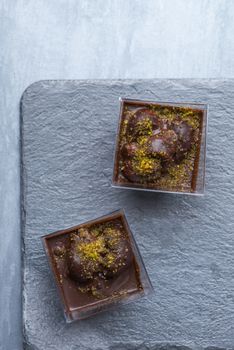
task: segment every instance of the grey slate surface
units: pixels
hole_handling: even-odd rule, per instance
[[[124,81],[41,81],[30,86],[24,94],[21,103],[22,151],[22,214],[24,275],[23,280],[23,305],[25,348],[32,350],[76,350],[169,349],[234,348],[234,241],[233,237],[234,221],[233,211],[234,189],[234,136],[234,81],[204,80],[132,80]],[[155,294],[151,297],[84,321],[68,325],[64,322],[57,295],[47,264],[40,239],[43,234],[74,225],[114,210],[124,207],[155,289]],[[205,197],[148,193],[111,188],[112,160],[119,107],[118,96],[163,100],[209,102],[209,112],[206,191]]]
[[[92,1],[88,0],[0,0],[0,161],[0,280],[5,282],[0,285],[0,350],[21,350],[21,331],[20,216],[19,194],[20,190],[19,143],[19,101],[23,91],[31,83],[41,79],[114,79],[125,78],[234,78],[234,0],[228,0],[100,0]]]

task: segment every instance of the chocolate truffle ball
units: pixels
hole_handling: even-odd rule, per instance
[[[178,146],[175,155],[175,161],[178,162],[182,161],[184,159],[186,152],[190,150],[191,148],[192,143],[194,139],[194,132],[191,126],[187,124],[184,120],[180,122],[173,125],[173,129],[176,133],[178,137]]]
[[[159,157],[165,160],[172,160],[173,156],[177,149],[177,144],[178,138],[176,134],[173,130],[165,130],[149,138],[148,144],[149,150],[150,151],[152,156],[155,157]]]
[[[134,157],[139,149],[139,145],[135,142],[131,142],[133,143],[124,144],[122,147],[121,152],[124,158],[130,158]]]
[[[101,252],[105,250],[103,241],[91,235],[88,230],[84,229],[80,229],[77,233],[72,235],[70,241],[70,247],[67,258],[69,273],[70,277],[74,280],[78,282],[85,282],[93,278],[94,274],[100,270],[100,261],[99,256]]]
[[[146,157],[139,157],[139,159],[134,159],[127,161],[124,162],[123,169],[122,171],[124,176],[130,181],[133,182],[141,182],[154,180],[160,177],[161,173],[161,165],[160,160]]]
[[[76,233],[71,236],[70,247],[67,257],[68,269],[70,278],[79,283],[90,283],[92,280],[92,286],[95,280],[97,283],[99,278],[111,278],[119,274],[128,267],[131,262],[133,257],[131,249],[128,241],[122,233],[120,229],[112,227],[108,227],[99,230],[97,235],[86,229],[81,229]]]
[[[106,273],[106,277],[111,277],[119,275],[123,271],[132,263],[133,256],[129,241],[125,238],[119,230],[115,228],[108,228],[104,230],[104,233],[106,241],[106,245],[108,253],[104,256],[103,263]]]
[[[133,164],[131,160],[125,160],[123,165],[122,172],[122,173],[126,179],[127,179],[131,182],[135,183],[140,182],[142,182],[142,176],[136,174],[136,173],[133,169]]]
[[[181,146],[182,149],[186,151],[190,149],[192,141],[193,141],[193,130],[191,126],[187,123],[184,121],[183,121],[178,124],[174,124],[173,127],[173,129],[176,133],[180,142]]]
[[[149,109],[145,108],[139,108],[129,119],[127,131],[129,135],[133,136],[133,138],[137,138],[139,136],[148,135],[152,135],[152,130],[159,128],[160,123],[158,118],[155,112]]]

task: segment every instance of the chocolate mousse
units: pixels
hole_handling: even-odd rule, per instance
[[[175,192],[186,192],[191,193],[196,192],[197,179],[199,167],[199,160],[203,127],[203,123],[206,115],[206,110],[202,107],[203,105],[192,106],[184,104],[179,105],[152,103],[154,102],[137,101],[122,99],[121,106],[119,128],[117,138],[113,179],[113,186],[123,186],[131,188],[136,188]]]
[[[85,318],[99,311],[104,310],[112,304],[119,302],[135,299],[145,294],[146,289],[151,287],[149,280],[131,234],[125,217],[123,211],[118,211],[112,214],[63,231],[57,232],[43,237],[44,246],[64,305],[64,310],[67,321]]]

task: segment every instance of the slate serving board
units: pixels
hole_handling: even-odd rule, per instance
[[[198,349],[210,347],[234,348],[234,156],[234,81],[202,80],[132,80],[126,81],[41,81],[33,84],[24,92],[21,102],[22,186],[23,286],[24,349],[37,350],[69,350]],[[209,103],[209,117],[207,163],[206,197],[149,193],[111,188],[112,163],[119,108],[118,96],[166,101],[183,101]],[[44,253],[40,237],[45,234],[74,225],[115,210],[121,207],[125,208],[127,216],[155,289],[155,294],[151,297],[77,323],[66,324],[61,311],[59,301]]]

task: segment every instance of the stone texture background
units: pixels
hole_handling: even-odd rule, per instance
[[[41,81],[30,86],[23,95],[21,106],[22,144],[22,179],[25,184],[22,188],[24,267],[23,290],[24,303],[23,308],[25,340],[25,348],[32,350],[50,350],[55,349],[72,350],[173,349],[234,348],[234,242],[233,237],[234,223],[233,210],[234,188],[234,137],[234,81],[181,80],[117,81]],[[71,226],[114,210],[124,207],[155,289],[155,294],[147,299],[119,308],[84,321],[67,325],[64,320],[40,240],[40,236],[59,229]],[[163,100],[209,102],[209,108],[206,192],[205,197],[148,193],[110,188],[112,162],[119,107],[118,96]]]
[[[20,243],[21,237],[19,196],[20,192],[19,139],[19,103],[22,93],[29,84],[41,79],[83,79],[170,78],[234,78],[234,0],[228,0],[67,0],[0,0],[0,181],[0,281],[5,281],[0,286],[0,350],[22,350],[21,325],[21,284]]]

